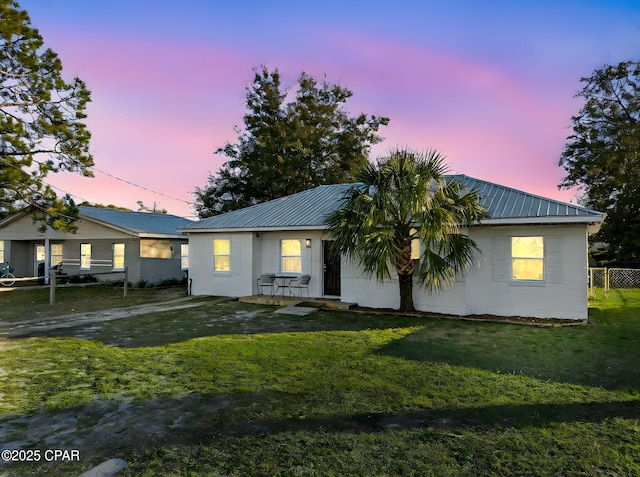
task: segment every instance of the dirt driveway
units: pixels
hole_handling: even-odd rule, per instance
[[[94,323],[100,323],[142,315],[197,307],[210,304],[212,300],[194,299],[197,297],[189,296],[181,298],[150,304],[145,304],[119,308],[109,309],[85,313],[73,313],[53,317],[24,319],[19,321],[5,322],[0,321],[0,337],[11,338],[45,333],[62,328],[73,328]],[[216,299],[216,303],[224,300]]]

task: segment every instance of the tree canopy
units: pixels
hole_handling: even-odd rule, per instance
[[[41,222],[62,230],[74,231],[73,221],[77,216],[77,210],[69,196],[59,199],[51,187],[43,181],[50,172],[73,171],[88,176],[92,175],[89,167],[93,165],[93,159],[89,151],[90,133],[84,123],[86,106],[91,97],[83,81],[77,78],[67,84],[62,77],[62,64],[55,52],[45,47],[43,40],[37,29],[31,27],[29,15],[14,0],[0,0],[0,215],[5,215],[23,207],[30,206]]]
[[[486,213],[480,204],[478,192],[464,189],[461,184],[445,176],[447,169],[442,156],[433,150],[422,153],[399,149],[379,161],[377,165],[369,164],[358,176],[358,183],[346,194],[344,207],[337,210],[328,220],[328,233],[333,241],[335,251],[360,264],[366,272],[373,274],[380,280],[392,277],[392,271],[398,276],[401,311],[413,311],[413,276],[416,271],[421,284],[436,290],[451,284],[457,273],[463,272],[471,265],[478,246],[465,232],[465,227]]]
[[[584,86],[577,96],[584,99],[584,104],[576,116],[572,117],[573,132],[568,138],[559,162],[568,173],[561,183],[560,187],[568,188],[578,186],[582,192],[581,203],[586,206],[607,213],[607,217],[596,239],[610,244],[610,259],[620,264],[640,264],[640,62],[628,61],[598,69],[589,77],[580,79]]]
[[[382,140],[377,133],[380,126],[389,124],[388,118],[360,114],[352,117],[343,107],[353,94],[348,88],[323,81],[319,82],[304,72],[299,76],[294,99],[288,102],[289,92],[283,88],[278,70],[271,71],[266,67],[254,70],[254,78],[246,93],[247,112],[244,117],[244,130],[239,130],[236,144],[227,143],[215,152],[229,158],[217,172],[210,175],[206,186],[195,190],[197,212],[202,218],[292,194],[319,185],[354,181],[355,173],[366,165],[371,146]]]

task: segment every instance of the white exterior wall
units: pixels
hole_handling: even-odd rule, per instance
[[[191,286],[191,294],[198,295],[231,296],[235,297],[252,295],[253,257],[253,243],[254,235],[248,232],[242,233],[226,233],[189,233],[189,277],[192,281]],[[231,240],[230,249],[230,271],[219,272],[214,270],[213,239],[227,239]]]
[[[585,224],[576,226],[483,227],[473,229],[473,237],[479,244],[483,252],[480,267],[467,277],[468,314],[493,314],[501,316],[519,316],[543,318],[588,319],[587,282],[587,233]],[[543,283],[520,283],[510,280],[510,240],[511,236],[543,236],[545,240],[545,279]],[[501,266],[500,263],[507,263],[508,267]]]
[[[500,316],[520,316],[542,318],[587,319],[587,234],[585,225],[570,226],[529,226],[475,227],[471,229],[471,236],[478,244],[482,252],[478,259],[478,265],[466,277],[458,279],[451,287],[433,294],[414,282],[414,304],[417,310],[456,315],[490,314]],[[376,279],[365,276],[357,265],[342,262],[342,301],[357,302],[361,306],[377,308],[399,308],[399,295],[398,282],[396,278],[380,283]],[[531,283],[515,282],[511,280],[511,259],[510,240],[511,236],[545,236],[545,280],[541,283]]]
[[[281,267],[281,240],[286,239],[301,240],[301,263],[302,269],[301,274],[308,274],[312,277],[309,286],[309,295],[317,297],[322,296],[323,273],[322,250],[322,239],[323,235],[321,231],[280,231],[278,232],[268,232],[260,233],[260,238],[258,239],[261,243],[261,262],[259,267],[257,267],[254,279],[254,294],[257,294],[256,280],[263,273],[273,273],[277,275],[299,275],[290,273],[283,273]],[[306,249],[306,239],[311,239],[311,247]]]
[[[302,274],[308,274],[312,277],[309,286],[309,296],[321,296],[323,274],[322,255],[322,231],[285,231],[281,232],[251,232],[189,233],[189,245],[190,261],[189,276],[192,280],[192,295],[247,296],[258,294],[257,279],[264,273],[283,274],[281,268],[281,249],[280,240],[285,239],[297,239],[301,241],[301,256]],[[231,239],[231,272],[213,272],[213,239]],[[306,248],[306,239],[311,239],[311,248]],[[292,273],[286,273],[284,275],[299,275]]]

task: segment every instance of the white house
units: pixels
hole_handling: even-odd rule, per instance
[[[102,208],[80,206],[76,233],[64,233],[48,228],[43,234],[27,211],[20,212],[7,218],[0,222],[0,263],[10,263],[17,277],[31,277],[42,276],[47,280],[50,267],[62,262],[64,271],[67,275],[84,275],[99,274],[96,278],[106,279],[123,278],[122,270],[127,267],[130,281],[146,280],[150,283],[172,278],[183,278],[188,265],[188,238],[176,229],[192,222],[187,219],[168,214],[133,212]],[[102,274],[113,271],[111,276]]]
[[[598,230],[604,218],[602,213],[462,175],[448,176],[479,192],[488,217],[471,226],[468,232],[482,250],[477,264],[466,276],[458,278],[451,288],[433,294],[417,284],[414,288],[414,304],[418,310],[458,315],[484,314],[544,318],[587,319],[587,237]],[[352,184],[321,186],[285,197],[192,223],[180,229],[189,235],[190,273],[193,295],[251,296],[259,293],[257,280],[262,274],[272,273],[283,277],[310,274],[309,294],[316,297],[335,297],[367,307],[400,308],[397,278],[380,282],[364,273],[359,266],[344,259],[332,263],[328,248],[329,242],[325,230],[325,219],[341,205],[344,193]],[[284,287],[276,293],[288,293]]]

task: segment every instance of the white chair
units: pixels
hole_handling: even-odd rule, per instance
[[[289,291],[291,296],[295,296],[294,289],[298,289],[300,298],[302,295],[302,289],[306,289],[308,297],[310,298],[309,291],[309,283],[312,276],[305,274],[299,277],[292,280],[289,285]]]
[[[271,292],[270,295],[273,296],[274,294],[275,274],[262,274],[257,280],[258,295],[262,295],[264,293],[261,293],[263,287],[269,287]]]

